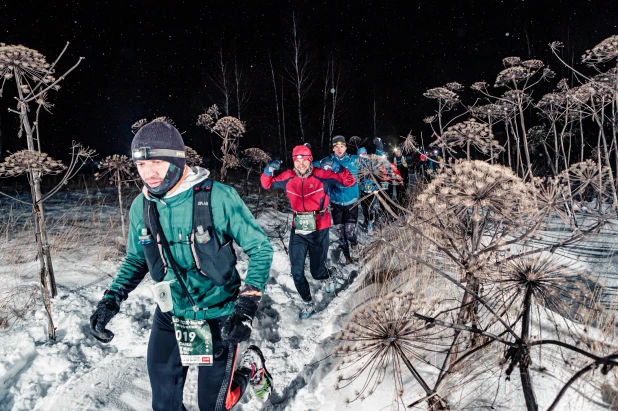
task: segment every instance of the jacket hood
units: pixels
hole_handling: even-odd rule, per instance
[[[195,185],[199,183],[208,178],[210,172],[206,169],[198,166],[194,167],[187,167],[187,173],[185,177],[180,181],[178,186],[173,190],[167,193],[163,198],[168,199],[178,195],[190,189]],[[149,199],[149,193],[146,187],[143,187],[142,191],[145,197]]]

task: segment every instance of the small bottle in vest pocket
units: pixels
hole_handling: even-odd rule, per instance
[[[147,228],[142,228],[141,233],[142,234],[138,237],[139,241],[138,241],[140,245],[146,245],[151,243],[153,239],[152,240],[152,235],[150,235]]]
[[[203,226],[199,225],[196,229],[197,229],[197,233],[195,234],[195,238],[198,243],[202,243],[204,244],[208,242],[211,238],[209,232],[204,230]]]

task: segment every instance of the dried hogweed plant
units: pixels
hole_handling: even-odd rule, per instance
[[[201,155],[195,150],[192,148],[188,146],[185,147],[185,152],[186,164],[190,167],[201,166],[203,163],[203,159]]]
[[[467,112],[467,110],[459,114],[448,120],[444,118],[446,113],[461,106],[459,95],[454,91],[460,91],[463,87],[458,82],[451,82],[444,87],[440,87],[429,89],[423,94],[425,97],[436,101],[438,105],[435,115],[425,118],[425,123],[430,124],[432,128],[433,133],[439,137],[437,143],[442,149],[445,161],[448,153],[448,147],[443,138],[443,134],[446,128],[456,120]]]
[[[244,124],[238,119],[232,116],[228,116],[220,118],[220,112],[217,106],[213,105],[205,113],[198,116],[197,125],[204,127],[209,131],[222,139],[222,143],[221,147],[222,155],[221,159],[222,165],[220,172],[222,181],[224,181],[227,174],[227,170],[233,168],[240,166],[240,161],[238,158],[238,148],[240,139],[244,134],[246,130]]]
[[[431,317],[433,312],[424,299],[420,300],[413,293],[395,292],[378,297],[373,301],[356,310],[348,322],[335,338],[341,343],[335,350],[335,355],[342,358],[337,369],[340,373],[335,390],[343,390],[356,381],[365,378],[360,387],[349,401],[363,400],[374,392],[389,374],[393,377],[395,389],[394,397],[403,404],[403,398],[406,391],[404,370],[410,373],[423,390],[425,395],[423,400],[428,402],[430,410],[450,410],[448,403],[432,390],[412,361],[428,364],[425,354],[420,347],[433,345],[442,339],[440,328],[428,328],[424,320],[425,314],[418,314],[419,310]]]
[[[122,235],[125,242],[127,241],[127,235],[125,223],[125,212],[123,204],[122,187],[127,185],[132,182],[138,180],[133,171],[134,163],[126,156],[116,154],[105,158],[100,162],[98,167],[101,171],[95,174],[95,178],[98,180],[107,176],[110,184],[116,185],[120,215]]]
[[[554,73],[545,66],[541,60],[529,60],[523,61],[518,57],[508,57],[502,60],[506,68],[497,75],[494,87],[502,87],[508,90],[501,96],[494,96],[489,92],[487,83],[483,82],[474,83],[471,88],[476,91],[481,93],[490,103],[502,106],[504,110],[503,114],[507,133],[507,151],[510,160],[511,148],[511,134],[514,138],[514,145],[517,150],[517,164],[523,168],[522,175],[531,181],[533,177],[532,170],[532,160],[530,154],[525,122],[525,112],[530,102],[530,94],[534,86],[543,80],[547,80],[553,77]],[[522,148],[525,156],[521,158],[520,148]]]
[[[82,58],[74,65],[60,76],[55,76],[56,66],[68,47],[68,42],[54,62],[50,64],[42,53],[21,45],[7,45],[0,42],[0,73],[2,80],[0,87],[0,98],[8,81],[14,81],[17,93],[16,99],[17,107],[8,111],[19,115],[20,123],[18,138],[26,133],[26,147],[29,152],[36,151],[41,152],[42,137],[39,128],[39,116],[42,108],[48,111],[51,106],[49,102],[47,93],[52,90],[60,90],[60,84],[80,63]],[[61,188],[56,187],[44,196],[41,191],[41,173],[34,168],[30,168],[28,172],[28,180],[31,188],[33,211],[35,222],[34,235],[36,239],[38,254],[39,274],[44,302],[48,316],[49,327],[48,332],[49,339],[55,339],[55,332],[51,315],[51,308],[50,297],[56,297],[57,291],[45,219],[43,201]],[[73,155],[72,160],[87,158],[92,154],[82,147],[74,144],[72,148]],[[62,182],[66,183],[67,177],[76,169],[69,166]],[[37,110],[33,109],[32,105],[37,105]],[[35,135],[37,144],[35,148]]]
[[[415,312],[415,318],[422,318],[428,324],[437,324],[453,331],[449,334],[441,334],[439,354],[440,361],[436,361],[440,374],[431,387],[431,392],[443,394],[452,390],[470,369],[470,361],[482,358],[489,352],[502,355],[501,361],[493,365],[508,377],[517,369],[520,376],[523,398],[529,410],[538,409],[530,367],[550,367],[552,362],[540,353],[541,347],[559,355],[563,353],[600,364],[614,363],[610,355],[601,356],[581,342],[581,335],[591,321],[585,319],[595,318],[597,286],[574,267],[551,255],[561,248],[574,245],[599,229],[605,221],[599,218],[547,245],[540,241],[544,229],[552,230],[550,220],[566,202],[563,185],[556,181],[541,185],[538,181],[526,182],[507,167],[476,161],[463,161],[455,163],[434,179],[418,197],[413,210],[408,214],[406,227],[447,262],[448,272],[425,260],[428,250],[420,254],[412,250],[408,232],[399,227],[387,228],[374,243],[395,250],[398,258],[423,264],[450,282],[460,297],[442,301],[440,310],[424,317],[422,312]],[[552,322],[554,331],[540,333],[534,328],[544,321]],[[422,338],[418,338],[416,347],[423,347]],[[553,403],[558,403],[563,393],[559,393]],[[458,280],[448,273],[460,273]],[[490,366],[483,374],[492,373]],[[442,294],[448,297],[445,287]]]
[[[41,153],[34,150],[21,150],[6,157],[0,165],[0,177],[16,177],[25,174],[31,175],[33,173],[38,173],[40,176],[60,173],[67,168],[61,161],[54,160],[45,153]]]
[[[247,172],[245,180],[245,195],[249,194],[249,178],[252,171],[260,171],[271,159],[270,155],[264,151],[258,148],[249,148],[245,150],[244,149],[243,153],[245,157],[240,161],[240,164]],[[258,192],[261,196],[261,189],[258,185]],[[260,197],[258,197],[258,206],[259,204]],[[259,208],[256,206],[256,210]]]
[[[442,136],[443,144],[449,149],[457,147],[465,147],[467,155],[467,159],[471,161],[471,147],[473,147],[485,155],[489,155],[491,159],[503,150],[502,146],[493,138],[493,134],[489,125],[478,122],[473,118],[454,125],[447,128],[446,132]],[[440,142],[436,141],[432,145]]]

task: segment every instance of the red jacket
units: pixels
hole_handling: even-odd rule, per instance
[[[330,227],[331,223],[330,214],[328,210],[330,189],[335,185],[340,185],[345,187],[354,186],[356,179],[346,168],[342,168],[342,172],[336,173],[330,170],[325,170],[315,167],[308,176],[302,178],[297,175],[294,170],[289,170],[285,171],[276,177],[268,176],[262,173],[261,180],[261,184],[265,189],[280,188],[285,190],[293,210],[298,212],[317,211],[325,210],[321,213],[316,214],[316,228],[319,230]]]

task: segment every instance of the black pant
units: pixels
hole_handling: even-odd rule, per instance
[[[346,206],[335,204],[331,204],[331,213],[333,218],[333,222],[337,227],[340,247],[346,256],[350,257],[349,248],[350,245],[356,245],[358,241],[356,234],[356,226],[358,219],[358,206],[355,204],[346,205]]]
[[[306,235],[296,234],[294,228],[292,228],[289,244],[289,255],[291,266],[291,273],[297,290],[303,300],[307,302],[312,300],[310,288],[304,273],[304,265],[307,252],[309,253],[310,263],[310,271],[313,278],[317,280],[324,280],[330,277],[326,265],[329,243],[329,228],[318,230]]]
[[[188,368],[182,366],[171,313],[162,313],[157,306],[154,316],[148,347],[147,360],[148,370],[152,392],[152,408],[156,411],[178,411],[185,410],[183,403],[183,390]],[[212,336],[214,360],[212,366],[198,366],[198,403],[200,410],[209,411],[230,410],[242,396],[249,382],[250,370],[242,369],[234,371],[238,348],[222,341],[220,330],[228,316],[208,320]]]

